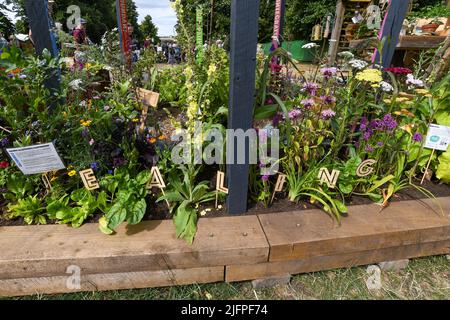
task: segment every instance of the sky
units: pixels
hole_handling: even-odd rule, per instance
[[[134,0],[136,4],[138,10],[139,16],[139,23],[144,19],[146,15],[152,16],[153,21],[158,28],[158,36],[170,36],[175,34],[174,26],[176,25],[177,21],[176,15],[173,9],[171,8],[169,0]],[[14,16],[10,14],[7,15],[14,19]]]
[[[169,0],[134,0],[138,9],[139,17],[139,23],[143,20],[146,15],[151,15],[154,23],[159,28],[158,35],[161,36],[169,36],[175,34],[174,27],[176,25],[177,21],[176,15],[174,11],[170,6]]]

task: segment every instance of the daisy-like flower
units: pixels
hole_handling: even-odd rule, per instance
[[[314,48],[319,47],[319,45],[315,43],[311,42],[312,43],[308,43],[302,46],[303,49],[310,49]]]
[[[409,74],[407,75],[406,84],[409,85],[417,87],[423,87],[424,85],[423,81],[415,78],[412,74]]]
[[[368,66],[368,63],[362,60],[357,59],[353,59],[348,62],[348,63],[351,67],[358,70],[362,70]]]
[[[84,127],[88,127],[92,124],[92,120],[82,120],[84,119],[80,120],[80,124]]]
[[[381,90],[385,92],[392,92],[393,90],[393,86],[387,82],[383,81],[381,81],[380,84]]]
[[[302,100],[301,103],[306,109],[308,109],[314,106],[315,103],[313,99],[304,99],[306,100]]]
[[[339,53],[338,54],[338,55],[340,58],[347,59],[347,60],[352,59],[354,58],[354,54],[352,52],[348,51],[344,51]]]
[[[333,110],[329,109],[325,110],[324,109],[321,113],[321,116],[323,120],[328,120],[334,117],[336,114]]]
[[[83,88],[81,86],[83,82],[81,79],[76,79],[72,81],[67,85],[72,89],[75,90],[83,90]]]
[[[325,79],[329,79],[337,74],[338,70],[336,67],[326,67],[321,69],[321,72],[325,78]]]
[[[70,171],[68,172],[68,176],[71,177],[75,176],[77,174],[75,170]]]

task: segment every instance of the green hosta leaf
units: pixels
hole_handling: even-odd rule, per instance
[[[151,175],[151,171],[147,170],[145,171],[140,172],[136,178],[137,183],[141,185],[146,185],[150,179]]]
[[[107,227],[109,223],[106,217],[104,215],[99,221],[99,228],[102,233],[109,235],[113,233],[114,231]]]
[[[129,224],[133,225],[137,224],[141,222],[146,212],[147,205],[145,199],[140,199],[140,200],[134,203],[129,207],[128,212],[128,220],[127,220]]]
[[[124,222],[127,216],[127,210],[124,203],[120,200],[114,204],[108,212],[106,216],[109,222],[108,227],[109,228],[113,230],[123,222]]]
[[[438,124],[441,125],[450,126],[450,112],[445,111],[441,110],[441,111],[436,112],[436,114],[435,118]]]
[[[444,153],[438,158],[439,160],[439,164],[437,168],[436,175],[438,179],[445,183],[450,183],[450,150],[448,150],[448,151]]]
[[[183,203],[178,209],[176,214],[174,217],[174,221],[176,228],[177,238],[183,238],[190,244],[192,244],[197,230],[197,219],[198,221],[197,213],[194,209],[186,206],[186,203]]]
[[[346,194],[350,194],[353,190],[353,185],[351,184],[346,184],[340,183],[339,185],[339,189],[342,193]]]

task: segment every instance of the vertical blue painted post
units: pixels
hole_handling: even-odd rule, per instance
[[[48,0],[25,0],[25,6],[30,28],[32,32],[32,37],[37,55],[41,55],[46,48],[54,58],[59,56],[59,51],[57,46],[55,37],[52,31],[52,25],[48,10]],[[50,74],[45,84],[52,94],[58,90],[60,85],[60,69],[55,69]],[[54,104],[50,102],[50,106]]]
[[[391,64],[397,45],[399,41],[400,34],[405,17],[406,17],[409,5],[409,1],[405,0],[390,0],[388,10],[383,22],[382,27],[380,31],[379,38],[380,41],[385,39],[381,54],[377,49],[375,52],[373,62],[377,64],[381,64],[385,68],[389,68]]]
[[[259,0],[233,0],[231,7],[231,22],[230,80],[229,119],[228,128],[234,130],[241,129],[245,131],[252,128],[253,120],[253,112],[255,97],[256,50],[257,52],[259,5]],[[229,192],[227,205],[229,214],[241,214],[247,212],[248,181],[249,175],[249,144],[247,140],[246,149],[246,160],[244,164],[237,164],[237,143],[234,143],[234,159],[227,159],[228,161],[233,160],[234,164],[228,164],[227,169],[228,186]],[[229,156],[231,150],[226,150]]]

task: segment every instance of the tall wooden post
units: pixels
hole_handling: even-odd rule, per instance
[[[123,61],[130,70],[132,64],[131,47],[131,39],[129,31],[128,23],[127,10],[127,4],[126,0],[116,0],[116,10],[118,25],[118,29],[120,37],[120,40],[123,57]]]
[[[344,17],[345,11],[345,7],[342,0],[338,0],[336,8],[336,13],[334,26],[331,37],[330,41],[329,52],[328,57],[329,55],[328,63],[329,65],[333,65],[335,63],[339,46],[339,43],[341,35],[342,28]]]
[[[396,47],[398,43],[403,22],[407,14],[410,1],[389,0],[389,4],[387,12],[385,17],[378,37],[380,41],[385,39],[384,45],[383,45],[381,54],[378,50],[375,50],[373,62],[377,64],[381,64],[385,69],[391,66],[392,59],[394,55]]]
[[[48,0],[25,0],[25,7],[31,32],[31,35],[37,55],[41,55],[46,48],[54,58],[60,55],[57,46],[55,37],[52,31],[52,25],[48,10]],[[51,73],[45,83],[46,87],[49,89],[51,94],[53,94],[59,89],[60,81],[60,69],[51,70]],[[50,107],[54,106],[54,101],[49,102]]]
[[[228,127],[233,130],[242,129],[245,131],[252,127],[255,96],[256,57],[258,34],[259,0],[232,0],[231,11],[231,18],[232,22],[231,26],[230,59],[230,82],[229,115]],[[227,206],[229,214],[241,214],[247,212],[248,181],[249,173],[249,142],[246,146],[246,159],[245,164],[237,164],[237,143],[234,143],[234,159],[233,164],[227,164],[227,176],[229,193]]]

